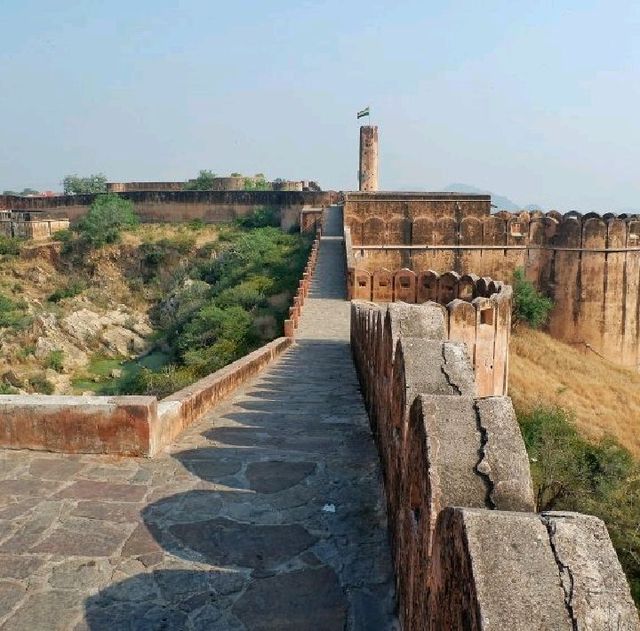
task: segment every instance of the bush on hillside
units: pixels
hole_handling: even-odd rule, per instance
[[[50,302],[57,303],[64,299],[74,297],[83,292],[86,288],[86,283],[79,281],[73,281],[64,287],[56,289],[47,299]]]
[[[14,256],[19,254],[21,247],[21,240],[16,238],[0,235],[0,255],[7,255]]]
[[[25,323],[24,311],[25,305],[14,301],[2,294],[0,294],[0,328],[5,327],[19,327]]]
[[[606,523],[613,544],[629,581],[635,602],[640,605],[640,465],[634,461],[630,453],[609,436],[593,444],[581,437],[572,423],[572,414],[560,408],[542,406],[526,412],[519,411],[518,418],[530,461],[537,507],[538,511],[567,510],[596,515]]]
[[[99,195],[91,206],[87,214],[78,222],[74,228],[83,242],[94,247],[100,247],[106,244],[117,242],[120,238],[122,230],[138,224],[138,219],[131,201],[112,194]]]
[[[523,321],[533,328],[538,328],[547,322],[550,312],[553,307],[553,302],[548,298],[541,294],[535,287],[532,282],[527,279],[522,268],[517,268],[514,273],[513,288],[513,316],[514,326]]]
[[[268,206],[258,208],[251,214],[240,217],[236,220],[238,225],[244,228],[249,229],[267,227],[280,227],[280,218],[278,209]]]
[[[57,372],[62,372],[64,367],[64,352],[61,350],[52,350],[45,359],[44,364],[45,367],[55,370]]]

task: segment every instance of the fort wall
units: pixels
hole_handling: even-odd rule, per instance
[[[180,191],[184,190],[186,184],[194,180],[189,180],[188,182],[180,181],[159,181],[151,182],[147,181],[125,182],[109,182],[106,184],[107,192],[119,193],[124,192],[176,191]],[[218,191],[239,191],[247,189],[247,181],[254,185],[259,180],[254,176],[229,176],[212,178],[211,183],[211,190]],[[270,183],[274,191],[302,191],[310,186],[309,181],[300,181],[278,180]],[[312,183],[317,188],[317,184]]]
[[[509,397],[480,398],[475,390],[473,372],[463,344],[447,340],[446,312],[440,305],[429,303],[421,305],[389,304],[386,308],[358,301],[352,303],[351,334],[352,350],[383,469],[401,623],[404,629],[513,629],[640,628],[638,618],[628,586],[605,527],[598,518],[572,513],[535,513],[528,459]]]
[[[440,274],[452,270],[461,275],[476,274],[509,282],[518,267],[541,290],[555,301],[548,328],[553,336],[582,348],[589,348],[614,362],[637,369],[640,364],[640,217],[633,215],[561,214],[554,211],[547,213],[499,213],[491,215],[483,200],[470,201],[468,205],[454,201],[441,201],[437,194],[418,200],[413,193],[407,195],[406,208],[402,208],[404,194],[397,194],[396,202],[374,195],[370,203],[360,201],[360,196],[349,193],[345,199],[345,224],[350,229],[354,267],[375,274],[384,269],[395,270],[406,267],[419,273],[430,270]]]
[[[136,211],[142,222],[187,222],[198,218],[209,223],[219,223],[231,221],[241,216],[249,214],[262,207],[275,207],[281,212],[281,226],[286,230],[298,224],[300,212],[304,208],[321,208],[340,201],[340,194],[332,191],[135,191],[117,194],[132,201]],[[54,219],[61,218],[68,218],[73,222],[86,214],[96,195],[76,195],[45,197],[28,197],[0,195],[0,209],[47,211],[48,216]]]

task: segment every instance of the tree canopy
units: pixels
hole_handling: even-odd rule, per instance
[[[62,182],[65,194],[82,194],[107,193],[107,177],[102,173],[89,175],[85,177],[81,177],[75,174],[67,175]]]
[[[138,221],[132,202],[113,194],[99,195],[91,206],[88,212],[76,225],[74,229],[85,242],[93,246],[97,247],[118,241],[121,232],[124,228],[136,225]]]

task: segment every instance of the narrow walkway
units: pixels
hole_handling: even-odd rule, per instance
[[[152,460],[21,452],[0,452],[0,628],[9,630],[64,629],[315,630],[382,630],[394,628],[392,578],[378,463],[349,350],[349,308],[344,299],[344,268],[339,211],[331,210],[310,298],[305,305],[297,343],[246,387],[184,434],[167,454]]]

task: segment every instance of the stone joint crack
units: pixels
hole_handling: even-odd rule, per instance
[[[447,363],[446,349],[446,345],[444,342],[441,347],[442,358],[441,367],[441,371],[447,383],[456,394],[461,396],[462,392],[458,385],[453,381],[449,373]]]
[[[475,415],[477,429],[480,435],[480,445],[478,451],[479,459],[474,468],[477,475],[482,478],[486,488],[485,504],[488,509],[495,510],[496,506],[493,495],[494,491],[494,482],[491,476],[491,470],[487,459],[486,448],[488,441],[488,431],[482,424],[481,415],[476,402],[474,401],[473,407]]]
[[[575,615],[573,608],[574,579],[570,567],[562,562],[556,546],[555,538],[556,530],[555,524],[547,516],[541,515],[540,518],[547,531],[550,545],[558,569],[560,584],[564,594],[564,605],[572,625],[573,631],[579,631],[578,621]]]

